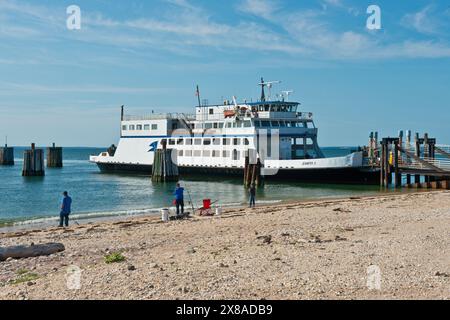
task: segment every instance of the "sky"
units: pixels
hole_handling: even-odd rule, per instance
[[[9,145],[27,145],[32,142],[47,146],[54,142],[63,146],[106,146],[119,141],[120,106],[125,105],[127,114],[146,114],[152,112],[192,112],[196,104],[195,85],[199,85],[202,98],[214,104],[236,95],[239,101],[257,99],[259,95],[258,79],[283,81],[272,91],[295,90],[290,99],[300,102],[302,111],[313,112],[319,132],[319,143],[323,146],[353,146],[366,144],[370,131],[379,131],[381,136],[394,136],[401,130],[409,129],[436,137],[439,143],[450,144],[450,0],[369,0],[151,0],[131,1],[83,0],[0,0],[0,144],[8,137]],[[69,16],[65,10],[71,4],[81,8],[81,30],[68,30],[66,22]],[[367,7],[377,4],[381,10],[381,30],[367,29]]]

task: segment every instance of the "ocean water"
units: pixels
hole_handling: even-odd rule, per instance
[[[89,155],[97,155],[106,148],[63,148],[64,169],[46,169],[46,177],[21,177],[23,148],[15,148],[15,167],[0,166],[0,226],[48,221],[58,218],[62,191],[68,190],[73,199],[73,218],[81,219],[126,215],[136,215],[158,213],[160,208],[172,206],[174,183],[154,184],[149,177],[128,175],[104,174],[100,173],[96,165],[88,162]],[[378,193],[380,188],[373,186],[351,186],[272,182],[268,182],[264,188],[258,191],[257,199],[260,204],[290,200],[313,199],[346,196],[354,196]],[[242,185],[242,178],[226,179],[219,177],[205,177],[205,179],[186,180],[181,182],[187,191],[186,195],[187,201],[191,199],[195,207],[199,207],[203,198],[210,198],[223,206],[238,206],[247,202],[247,194]],[[356,148],[322,148],[327,157],[342,156],[349,154]],[[186,208],[191,205],[186,203]]]

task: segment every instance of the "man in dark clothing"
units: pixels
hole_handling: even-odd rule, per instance
[[[252,184],[249,190],[250,199],[250,203],[249,207],[252,208],[254,208],[256,205],[256,200],[255,202],[256,194],[256,188],[255,184]]]
[[[63,227],[64,224],[67,228],[69,225],[69,216],[71,212],[71,208],[72,200],[67,191],[64,191],[60,214],[60,222],[59,227]]]
[[[181,208],[181,214],[184,214],[184,188],[181,187],[179,182],[177,185],[176,189],[174,193],[175,197],[176,208],[177,212],[177,216],[180,215],[180,206]]]

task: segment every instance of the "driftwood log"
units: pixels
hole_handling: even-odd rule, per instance
[[[64,245],[60,243],[49,243],[47,244],[36,245],[26,246],[20,246],[6,247],[4,248],[0,247],[0,261],[4,261],[10,258],[16,259],[33,257],[42,256],[47,256],[55,253],[64,251],[65,249]]]

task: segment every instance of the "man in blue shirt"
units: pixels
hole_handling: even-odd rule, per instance
[[[177,185],[176,189],[174,193],[175,197],[176,208],[177,212],[177,216],[180,215],[180,206],[181,208],[181,214],[184,214],[184,188],[181,187],[179,182]]]
[[[61,207],[60,218],[60,222],[59,227],[63,227],[63,223],[67,228],[69,225],[69,216],[71,212],[71,208],[72,200],[67,191],[63,191],[63,198]]]

